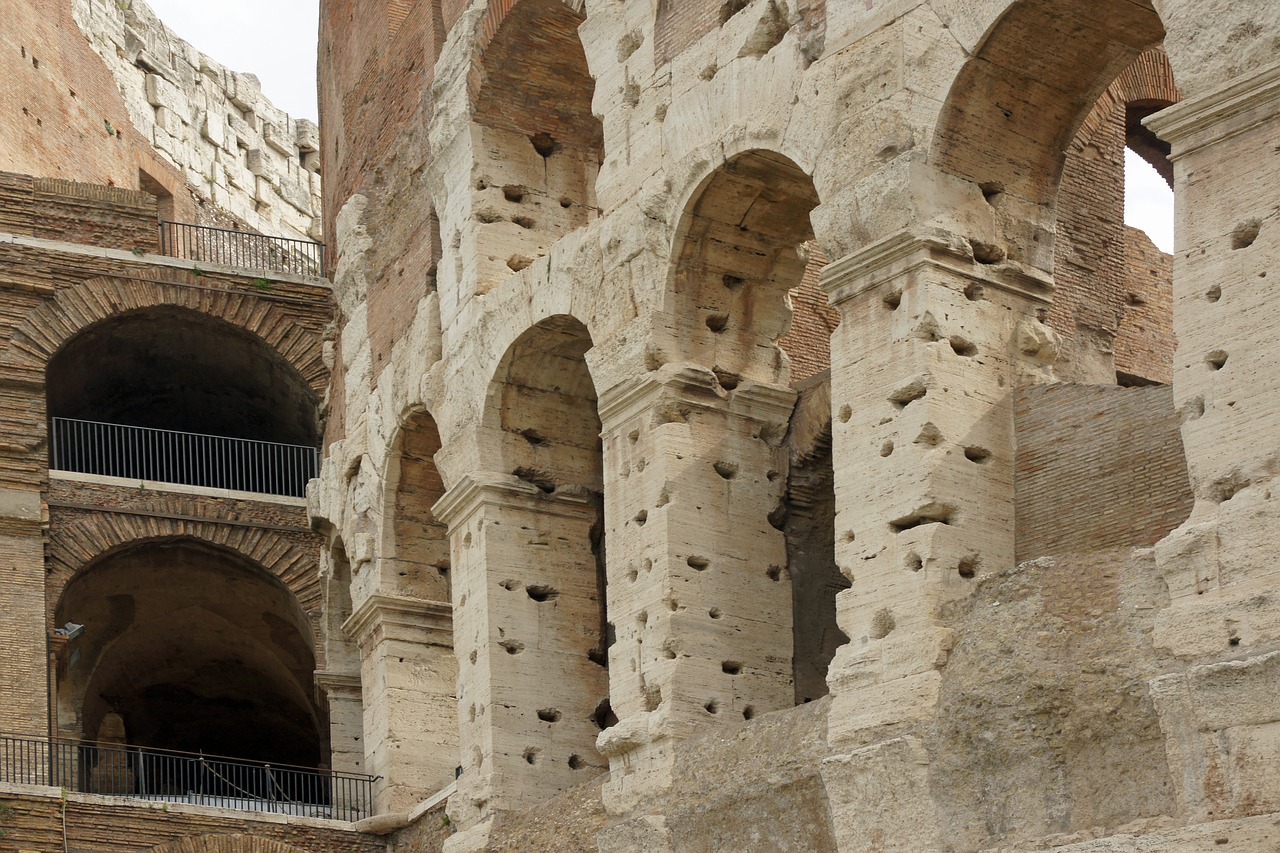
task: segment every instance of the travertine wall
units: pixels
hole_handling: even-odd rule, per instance
[[[1270,538],[1272,349],[1256,326],[1261,277],[1275,262],[1266,142],[1279,114],[1272,47],[1280,12],[1265,3],[1096,3],[1031,0],[686,4],[485,0],[389,5],[324,3],[324,157],[344,172],[328,210],[340,320],[324,474],[311,493],[311,513],[339,535],[352,560],[352,603],[365,636],[408,629],[437,651],[451,639],[458,666],[458,720],[439,719],[382,754],[386,808],[402,815],[443,787],[418,772],[456,730],[461,775],[449,799],[450,853],[519,846],[521,819],[552,793],[597,775],[584,731],[609,767],[589,829],[604,850],[746,849],[766,836],[780,849],[1035,849],[1128,831],[1159,844],[1179,824],[1194,838],[1271,807],[1276,788],[1265,767],[1273,713],[1227,710],[1217,686],[1239,675],[1253,697],[1270,690],[1269,650],[1280,630],[1264,591],[1272,568],[1249,549]],[[1109,551],[1117,526],[1078,535],[1068,560],[1019,570],[1016,410],[1022,389],[1070,378],[1110,385],[1173,378],[1174,416],[1150,417],[1146,404],[1169,390],[1120,391],[1141,416],[1168,470],[1176,469],[1176,423],[1195,501],[1190,518],[1148,552]],[[733,784],[745,763],[691,766],[698,737],[770,751],[766,728],[802,736],[803,719],[825,730],[804,780],[764,778],[759,802],[776,805],[801,785],[830,837],[803,844],[789,826],[710,798],[690,823],[675,795]],[[1119,209],[1122,147],[1133,139],[1146,157],[1172,144],[1181,250],[1173,269],[1173,354],[1156,263],[1134,267]],[[845,584],[830,584],[839,646],[825,673],[830,697],[796,711],[797,603],[813,591],[791,577],[829,559],[803,555],[796,537],[829,542]],[[796,380],[828,366],[832,501],[804,499],[806,452],[795,453]],[[438,434],[439,497],[430,517],[399,500],[405,431],[426,412]],[[451,622],[433,587],[401,587],[396,543],[430,536],[448,526]],[[452,674],[366,643],[362,667],[440,698]],[[431,63],[396,72],[382,58],[417,16],[432,20]],[[1157,485],[1131,509],[1149,545],[1176,499]],[[839,324],[799,289],[820,251],[821,281]],[[1139,114],[1187,98],[1151,122],[1156,142],[1140,134]],[[829,506],[830,516],[788,519],[787,484],[799,509]],[[603,627],[595,577],[603,556]]]

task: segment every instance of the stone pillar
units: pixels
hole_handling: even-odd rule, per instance
[[[49,733],[49,650],[47,645],[43,522],[44,513],[40,491],[0,488],[0,648],[5,650],[0,662],[0,731],[24,737],[45,738]]]
[[[452,648],[451,605],[396,596],[372,595],[362,602],[342,630],[356,640],[360,649],[365,773],[379,777],[375,792],[376,813],[406,811],[451,783],[457,763],[455,692],[457,667]],[[355,711],[348,703],[342,710]]]
[[[604,393],[600,407],[604,438],[609,617],[617,636],[610,653],[610,692],[619,722],[602,734],[599,742],[612,770],[605,792],[608,808],[620,813],[669,787],[678,742],[706,726],[743,719],[793,705],[791,596],[783,528],[788,461],[783,442],[796,397],[792,390],[748,382],[726,391],[709,370],[671,365]]]
[[[334,672],[318,671],[315,675],[316,685],[323,693],[327,703],[329,720],[331,757],[330,766],[333,771],[340,773],[364,774],[365,748],[363,733],[363,701],[360,675]]]
[[[1280,570],[1272,556],[1280,527],[1280,497],[1275,480],[1280,469],[1280,340],[1273,331],[1280,314],[1273,295],[1280,280],[1280,223],[1276,216],[1280,166],[1280,69],[1280,65],[1172,107],[1146,120],[1149,127],[1172,146],[1177,210],[1177,248],[1174,261],[1174,326],[1178,340],[1173,389],[1196,501],[1190,518],[1157,546],[1157,562],[1169,586],[1171,605],[1158,619],[1155,644],[1188,659],[1266,646],[1280,639],[1280,600],[1274,594]]]
[[[590,780],[605,767],[594,743],[608,711],[608,683],[602,640],[598,563],[592,541],[598,541],[599,507],[598,496],[579,487],[561,487],[550,493],[514,477],[496,474],[465,476],[434,508],[435,515],[449,526],[451,543],[456,649],[460,668],[458,712],[463,770],[448,808],[451,819],[462,831],[445,845],[449,851],[480,849],[495,812],[536,806],[556,791]]]
[[[832,339],[831,385],[836,504],[836,559],[852,586],[837,597],[838,623],[850,641],[838,651],[827,676],[833,698],[828,731],[833,748],[855,747],[859,730],[926,717],[935,704],[942,666],[953,641],[944,616],[947,605],[969,596],[979,575],[1014,566],[1012,390],[1017,384],[1047,379],[1054,337],[1039,319],[1048,307],[1049,279],[1013,263],[977,264],[967,240],[933,231],[926,234],[900,233],[825,268],[822,281],[842,319]]]

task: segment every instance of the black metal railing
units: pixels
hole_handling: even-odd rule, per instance
[[[267,812],[350,821],[362,820],[372,814],[374,777],[188,753],[101,744],[82,744],[0,735],[0,782],[64,788],[68,791],[176,803],[184,803],[253,812]]]
[[[51,419],[50,463],[54,470],[264,494],[304,497],[307,482],[318,474],[318,455],[316,447],[302,446],[64,418]]]
[[[275,237],[249,232],[167,221],[159,223],[161,252],[167,256],[199,262],[229,266],[251,271],[287,273],[316,278],[324,277],[324,245],[316,242]]]

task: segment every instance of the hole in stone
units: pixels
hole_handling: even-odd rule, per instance
[[[882,300],[883,304],[891,311],[895,310],[901,305],[902,292],[897,289],[886,294]]]
[[[783,531],[785,527],[789,512],[787,501],[783,500],[768,514],[767,519],[771,526],[776,530]]]
[[[531,747],[524,750],[523,754],[523,758],[527,764],[533,765],[539,762],[541,750],[533,747]]]
[[[638,578],[638,571],[633,568],[628,571],[627,578],[628,576],[628,581],[634,583]]]
[[[540,603],[556,599],[560,594],[558,590],[550,586],[543,585],[527,586],[526,591],[529,597],[536,602]]]
[[[540,434],[537,430],[531,428],[521,431],[521,435],[530,445],[540,447],[550,444],[549,440],[544,436]]]
[[[954,514],[954,508],[948,505],[939,503],[931,503],[919,509],[913,513],[890,522],[891,531],[899,533],[922,526],[935,523],[951,525]]]
[[[522,202],[524,198],[524,187],[516,185],[505,185],[502,190],[505,198],[508,202],[518,203]]]
[[[573,204],[573,200],[567,197],[563,197],[559,199],[559,205],[564,209],[569,209]]]
[[[498,644],[510,655],[518,655],[524,650],[525,646],[522,642],[511,640],[504,640]]]
[[[885,441],[880,450],[880,455],[887,458],[887,457],[891,456],[895,448],[894,441]]]
[[[734,479],[740,470],[738,464],[722,461],[713,462],[713,468],[720,477],[727,480]]]
[[[964,294],[969,301],[979,301],[983,300],[985,291],[982,285],[975,283],[970,283],[964,290]]]
[[[778,565],[770,565],[766,571],[766,575],[770,581],[779,582],[783,573],[782,567]]]
[[[543,492],[548,494],[554,492],[556,487],[554,482],[547,472],[532,468],[525,467],[521,467],[513,470],[513,475],[523,481],[535,486]]]
[[[531,230],[535,228],[536,222],[533,218],[525,216],[515,216],[511,221],[515,224],[527,230]]]
[[[568,764],[571,769],[576,770],[580,769],[585,765],[583,760],[578,754],[571,754],[568,759]]]
[[[718,608],[711,608],[708,612],[709,618],[716,620],[720,619],[722,616],[722,611]]]
[[[720,709],[720,704],[718,700],[712,699],[703,704],[704,710],[713,715],[718,714]]]
[[[527,268],[533,264],[533,259],[522,255],[512,255],[507,262],[507,266],[514,272],[519,272]]]
[[[970,555],[960,560],[957,570],[960,577],[966,579],[971,579],[976,577],[980,561],[978,557],[974,555]]]
[[[742,672],[742,663],[735,661],[722,661],[722,671],[727,674],[736,676]]]
[[[603,649],[598,647],[588,651],[587,656],[590,661],[598,666],[608,668],[607,652]]]
[[[709,566],[710,562],[707,558],[699,556],[691,556],[686,560],[689,566],[697,571],[705,571]]]
[[[562,717],[561,713],[558,709],[552,708],[545,708],[537,711],[538,718],[544,722],[553,723],[559,722]]]
[[[723,389],[727,391],[734,391],[740,384],[741,380],[741,376],[735,373],[715,368],[712,372]]]
[[[848,530],[843,533],[842,537],[845,542],[852,542],[856,541],[856,536],[855,532],[851,530]]]
[[[666,603],[669,611],[674,612],[678,611],[679,607],[678,599],[671,598],[666,601]]]
[[[474,665],[477,661],[478,655],[477,651],[474,650],[470,652],[468,657],[470,663]]]
[[[722,277],[723,285],[731,291],[736,291],[745,286],[746,280],[738,276],[727,274]]]
[[[1245,221],[1236,226],[1232,234],[1232,250],[1239,250],[1251,246],[1256,240],[1260,232],[1261,223],[1259,219],[1254,218]]]
[[[521,585],[519,581],[512,579],[508,579],[503,581],[499,584],[502,588],[508,591],[512,591]]]
[[[544,158],[548,158],[557,151],[559,147],[557,141],[549,134],[545,132],[541,132],[529,137],[530,142],[539,155]]]
[[[1222,292],[1220,286],[1215,285],[1207,291],[1206,296],[1207,301],[1214,303],[1218,302],[1221,298]]]
[[[639,526],[644,526],[648,519],[648,515],[647,510],[641,510],[635,515],[634,520]]]
[[[755,715],[755,711],[753,707],[749,705],[744,707],[742,714],[744,719],[748,721],[752,719]]]
[[[952,336],[949,341],[952,349],[959,356],[968,358],[976,355],[978,351],[976,346],[972,343],[959,336]]]
[[[628,435],[628,439],[629,443],[634,444],[638,442],[640,435],[640,431],[637,429],[631,431]]]
[[[977,446],[965,447],[964,454],[966,459],[977,464],[984,464],[990,461],[992,456],[991,452],[984,448]]]
[[[909,404],[926,396],[928,390],[923,380],[917,379],[895,392],[890,398],[890,402],[899,409],[905,409]]]
[[[601,701],[597,706],[592,715],[592,720],[598,729],[603,730],[617,723],[618,719],[615,715],[607,698]]]
[[[660,706],[662,701],[661,688],[657,685],[644,684],[642,679],[642,694],[644,701],[646,711],[651,712],[657,710]]]
[[[874,616],[870,628],[870,635],[871,639],[878,640],[886,637],[896,628],[896,623],[890,611],[886,609],[881,609]]]
[[[991,182],[981,182],[979,186],[984,198],[989,204],[993,204],[996,200],[1005,190],[1004,184],[992,180]]]
[[[718,314],[712,314],[707,317],[705,322],[708,329],[717,334],[723,332],[727,327],[729,318],[728,314],[716,313]]]
[[[677,657],[676,653],[673,649],[669,648],[665,648],[663,651],[663,655],[665,659],[672,660]]]
[[[984,265],[990,265],[1002,262],[1007,256],[1005,248],[999,245],[971,239],[970,243],[975,261]]]
[[[1215,351],[1207,355],[1206,362],[1212,370],[1216,371],[1222,369],[1228,361],[1228,354],[1224,351]]]
[[[919,572],[923,567],[923,558],[918,554],[912,552],[907,555],[905,562],[906,568],[913,572]]]

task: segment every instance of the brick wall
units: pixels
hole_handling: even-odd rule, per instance
[[[1188,517],[1192,504],[1192,492],[1170,386],[1130,387],[1058,384],[1021,388],[1015,400],[1017,561],[1021,562],[1038,557],[1152,545]]]
[[[307,853],[384,853],[385,840],[353,831],[336,822],[284,818],[280,816],[254,818],[229,812],[72,794],[65,801],[66,844],[62,833],[64,800],[57,795],[43,792],[21,793],[11,788],[0,792],[0,803],[9,809],[0,826],[5,835],[0,841],[0,849],[32,851],[72,850],[99,853],[130,853],[148,850],[174,840],[207,836],[244,836],[240,850],[252,850],[252,838],[289,844]]]
[[[830,368],[830,336],[839,323],[839,313],[830,307],[827,296],[819,287],[819,276],[827,260],[815,241],[810,244],[811,257],[800,285],[790,292],[793,313],[791,327],[787,335],[779,341],[779,345],[788,355],[791,361],[791,383],[796,385]]]
[[[37,178],[0,171],[0,231],[22,235],[110,248],[154,252],[158,250],[156,198],[144,192],[51,178]]]
[[[1177,341],[1171,327],[1173,313],[1172,256],[1164,253],[1155,246],[1144,231],[1126,226],[1125,259],[1124,311],[1115,341],[1115,365],[1117,372],[1165,384],[1171,384],[1173,379],[1173,360]]]

